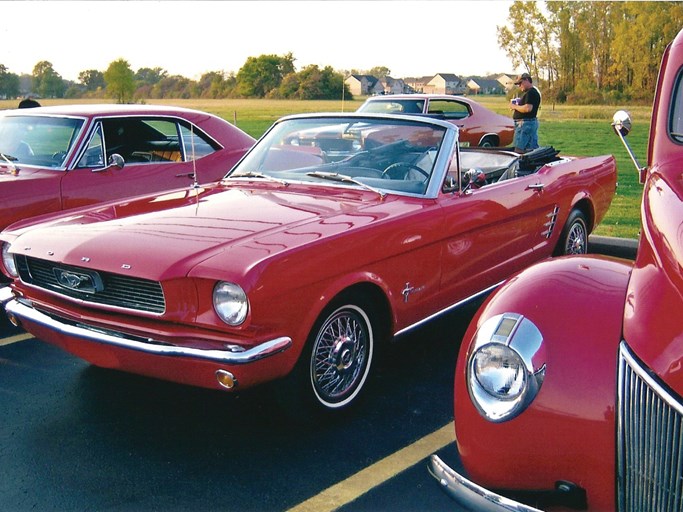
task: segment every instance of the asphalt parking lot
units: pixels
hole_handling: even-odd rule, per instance
[[[300,419],[295,410],[283,411],[268,386],[238,395],[188,387],[93,367],[10,326],[3,315],[0,322],[0,510],[102,510],[341,511],[453,511],[458,509],[427,472],[427,456],[436,452],[450,465],[459,467],[452,426],[452,385],[456,355],[465,329],[479,301],[446,315],[395,342],[385,358],[379,361],[364,399],[345,415],[313,422]],[[609,239],[592,239],[591,250],[629,258],[635,254],[635,241],[615,244]]]
[[[457,348],[476,303],[446,316],[395,343],[392,351],[375,369],[375,377],[358,407],[341,417],[310,423],[296,420],[296,411],[282,411],[267,387],[234,396],[96,368],[2,323],[0,336],[0,510],[223,510],[227,511],[332,510],[458,510],[428,473],[426,457],[437,450],[449,463],[458,461],[452,431],[452,381]]]

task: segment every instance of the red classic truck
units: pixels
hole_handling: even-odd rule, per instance
[[[537,264],[511,278],[483,304],[466,333],[457,361],[454,401],[455,431],[464,471],[458,474],[433,455],[430,468],[443,487],[465,507],[477,510],[510,510],[565,509],[639,511],[683,511],[683,246],[683,30],[665,51],[656,90],[646,166],[639,170],[644,189],[642,203],[642,227],[635,264],[605,257],[582,256],[559,258]],[[631,124],[624,112],[616,114],[613,126],[622,139]]]

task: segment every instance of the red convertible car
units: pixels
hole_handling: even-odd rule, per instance
[[[455,427],[457,444],[466,474],[455,472],[436,456],[432,457],[431,470],[439,481],[459,502],[473,510],[527,510],[546,509],[636,512],[642,511],[675,512],[683,511],[683,316],[683,180],[683,30],[665,52],[655,94],[648,149],[648,166],[639,170],[644,187],[639,245],[635,263],[603,257],[568,257],[540,263],[516,275],[487,300],[470,325],[459,354],[455,380]],[[620,111],[612,124],[622,138],[631,129],[628,115]]]
[[[472,99],[462,96],[427,94],[405,94],[401,95],[374,96],[369,98],[359,107],[358,112],[375,113],[416,114],[444,120],[456,124],[460,129],[460,146],[503,147],[511,145],[514,134],[514,125],[511,117],[507,117],[491,111]]]
[[[220,180],[253,144],[254,139],[224,120],[207,113],[172,107],[132,105],[77,105],[1,111],[0,120],[0,230],[15,221],[46,213],[137,195],[182,187],[196,179],[202,184]]]
[[[308,410],[333,411],[351,405],[365,386],[378,346],[467,299],[491,289],[514,272],[554,253],[585,252],[587,234],[603,217],[616,189],[616,171],[613,156],[570,159],[547,147],[522,155],[503,151],[459,150],[457,127],[450,123],[414,116],[353,114],[303,114],[280,119],[221,182],[73,211],[15,224],[1,234],[4,271],[15,280],[4,297],[9,317],[37,337],[98,365],[208,388],[236,390],[283,378],[276,388],[286,403],[309,404]]]

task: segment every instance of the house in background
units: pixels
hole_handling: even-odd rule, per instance
[[[386,76],[380,80],[383,87],[383,94],[399,94],[410,93],[415,92],[412,87],[405,83],[404,79],[395,79],[389,76]]]
[[[514,75],[503,74],[499,76],[498,76],[497,80],[503,85],[505,92],[507,92],[511,90],[511,89],[515,87],[514,82]]]
[[[412,92],[419,93],[426,93],[425,89],[430,80],[434,77],[430,75],[431,76],[415,77],[408,77],[403,79],[405,84],[412,89]]]
[[[456,75],[449,73],[439,73],[432,78],[427,85],[432,90],[427,90],[423,91],[438,94],[464,94],[466,91],[466,82]]]
[[[464,79],[452,73],[440,73],[435,75],[397,79],[387,76],[380,79],[370,75],[351,74],[345,81],[352,95],[357,96],[369,96],[377,94],[393,94],[414,93],[455,95],[468,94],[504,94],[514,87],[514,78],[506,74],[483,77],[471,77]]]
[[[367,96],[375,94],[380,94],[384,93],[384,86],[376,77],[369,75],[365,75],[351,74],[345,81],[352,95],[357,96]]]
[[[480,94],[505,94],[506,90],[504,85],[496,77],[471,77],[466,80],[467,93],[475,95]]]

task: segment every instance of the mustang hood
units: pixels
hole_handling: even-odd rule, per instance
[[[15,225],[9,235],[19,235],[13,243],[13,252],[51,261],[157,280],[179,277],[186,274],[199,263],[227,249],[246,245],[252,248],[259,245],[259,240],[320,218],[357,210],[362,205],[356,193],[343,192],[341,196],[313,197],[305,193],[264,186],[252,188],[218,185],[199,191],[185,190],[124,202],[77,210],[73,214],[44,217],[39,224]],[[260,257],[286,249],[292,244],[301,242],[301,237],[277,236],[278,243],[261,243]],[[255,256],[251,253],[251,261],[243,263],[254,263]]]

